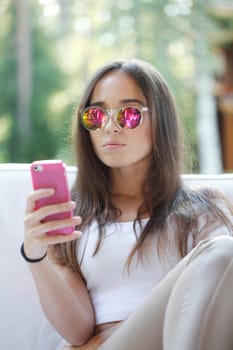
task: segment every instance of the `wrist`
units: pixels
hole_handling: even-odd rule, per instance
[[[25,260],[30,263],[36,263],[41,261],[44,260],[47,255],[47,251],[42,257],[36,258],[31,258],[26,255],[24,248],[24,243],[22,243],[20,250],[21,255],[24,259]]]

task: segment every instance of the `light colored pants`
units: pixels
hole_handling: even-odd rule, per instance
[[[220,237],[200,242],[167,276],[153,291],[142,306],[128,318],[114,334],[97,349],[100,350],[233,350],[233,237]]]

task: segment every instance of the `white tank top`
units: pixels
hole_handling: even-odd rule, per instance
[[[163,260],[159,259],[157,252],[157,242],[155,238],[151,244],[153,245],[149,251],[144,264],[137,263],[136,256],[132,262],[129,275],[125,266],[128,257],[136,241],[135,235],[133,229],[133,222],[124,222],[120,223],[110,224],[106,226],[106,233],[100,248],[95,257],[93,254],[98,236],[97,224],[93,222],[88,231],[84,232],[80,239],[80,243],[77,249],[77,256],[78,260],[81,264],[81,269],[86,281],[88,290],[91,297],[95,312],[96,320],[96,324],[122,320],[126,319],[145,299],[152,290],[180,260],[174,240],[174,226],[169,223],[167,235],[168,240],[166,256]],[[229,235],[229,230],[225,227],[219,226],[209,233],[209,237],[214,237],[220,235]],[[222,209],[233,223],[233,219],[223,201],[218,201],[217,205]],[[199,224],[202,225],[202,216],[199,216]],[[190,250],[192,246],[191,238],[188,244]],[[145,225],[148,220],[143,220],[141,224]],[[205,220],[205,213],[203,213],[203,217]],[[139,233],[139,226],[136,228]]]
[[[98,235],[97,224],[92,224],[88,232],[83,233],[77,252],[78,261],[81,262],[81,269],[86,281],[88,290],[92,300],[95,311],[96,320],[96,324],[122,320],[126,319],[145,299],[148,294],[164,277],[177,263],[179,259],[178,256],[173,255],[173,259],[167,264],[161,265],[156,250],[156,245],[148,254],[148,259],[146,259],[144,265],[140,263],[136,264],[136,258],[133,259],[130,271],[128,274],[125,264],[128,257],[136,241],[132,222],[123,222],[106,226],[106,234],[99,250],[94,257],[93,254],[95,248]],[[145,224],[146,220],[142,222]]]

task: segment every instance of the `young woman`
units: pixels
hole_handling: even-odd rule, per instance
[[[39,294],[42,306],[49,320],[69,344],[63,349],[100,350],[200,350],[229,350],[233,348],[232,324],[233,320],[233,268],[232,207],[218,192],[209,189],[191,190],[183,184],[181,177],[180,127],[173,99],[165,81],[156,69],[146,62],[137,60],[124,60],[111,63],[98,70],[87,85],[77,111],[74,140],[78,171],[73,191],[74,202],[47,206],[34,211],[36,200],[51,195],[53,190],[43,189],[30,193],[27,200],[25,219],[25,237],[22,253],[27,260]],[[65,211],[73,208],[76,216],[71,219],[42,223],[42,219],[49,214]],[[46,234],[49,230],[74,225],[79,229],[70,235],[51,236]]]

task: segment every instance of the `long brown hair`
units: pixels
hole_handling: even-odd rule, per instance
[[[108,73],[113,71],[120,70],[131,76],[144,94],[150,113],[152,129],[153,154],[151,164],[146,176],[144,186],[144,201],[139,209],[134,223],[139,222],[145,212],[150,214],[150,218],[140,234],[136,244],[133,248],[128,259],[128,266],[136,252],[142,260],[145,243],[150,241],[156,234],[159,239],[160,247],[166,246],[166,224],[168,216],[173,213],[179,227],[177,234],[177,249],[183,257],[187,252],[188,231],[196,235],[198,216],[196,210],[190,208],[198,206],[210,210],[215,211],[217,216],[222,219],[221,213],[210,204],[212,195],[191,192],[183,187],[180,175],[181,171],[181,149],[182,141],[180,129],[180,123],[174,100],[164,79],[158,71],[149,63],[139,60],[120,60],[112,62],[99,69],[93,76],[87,85],[75,115],[73,142],[78,170],[76,181],[73,188],[73,196],[77,203],[76,211],[82,218],[81,231],[85,229],[93,220],[97,220],[99,227],[99,240],[97,244],[95,253],[97,253],[104,235],[104,225],[108,222],[113,222],[119,215],[119,209],[114,206],[111,199],[109,168],[98,159],[93,149],[89,133],[81,124],[80,115],[83,109],[89,105],[92,93],[96,83]],[[57,246],[56,251],[62,260],[80,274],[80,269],[76,257],[76,241]],[[189,206],[189,217],[180,214]]]

